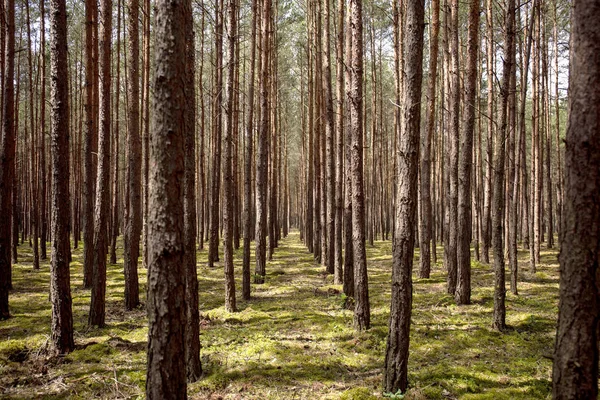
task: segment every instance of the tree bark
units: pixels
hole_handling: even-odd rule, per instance
[[[468,42],[466,68],[464,122],[461,133],[458,172],[458,194],[457,271],[457,283],[455,298],[457,304],[470,304],[471,290],[471,265],[470,248],[472,233],[471,179],[472,173],[473,138],[475,119],[475,110],[479,40],[479,24],[480,0],[473,0],[470,2],[469,13]]]
[[[5,0],[4,4],[5,32],[6,38],[4,56],[4,73],[2,119],[2,136],[0,140],[0,213],[6,220],[0,226],[0,319],[6,319],[10,317],[9,308],[9,291],[11,287],[11,242],[12,228],[11,220],[13,204],[13,197],[15,169],[16,133],[14,126],[15,110],[14,94],[15,40],[15,5],[14,0]]]
[[[505,269],[503,239],[503,222],[505,215],[505,192],[504,188],[505,180],[504,172],[505,160],[505,143],[508,132],[508,103],[510,92],[511,71],[514,66],[515,50],[514,40],[515,34],[514,28],[515,22],[515,0],[507,0],[506,4],[504,57],[502,77],[500,92],[501,97],[500,120],[500,130],[496,142],[496,158],[494,166],[494,176],[492,226],[492,240],[494,260],[495,281],[494,288],[494,301],[493,324],[494,329],[501,331],[506,330],[505,317],[505,298],[506,294],[505,283]]]
[[[260,123],[258,131],[256,179],[256,248],[255,252],[256,264],[254,281],[257,285],[264,283],[266,270],[266,245],[267,223],[267,178],[268,156],[269,116],[268,102],[269,94],[269,21],[271,17],[271,0],[263,0],[261,20],[262,24],[261,43],[261,70],[259,83],[261,111]]]
[[[69,227],[69,117],[68,87],[66,77],[68,72],[67,47],[67,13],[65,0],[50,0],[50,36],[51,74],[52,166],[52,253],[50,292],[52,307],[52,322],[51,335],[54,348],[58,354],[65,354],[74,351],[72,307],[72,302],[70,290],[70,279],[69,258],[70,252]]]
[[[236,302],[233,257],[233,224],[234,220],[233,211],[234,184],[232,171],[233,155],[233,138],[235,134],[233,127],[234,113],[234,98],[235,94],[234,89],[235,74],[236,22],[237,24],[236,0],[229,0],[228,11],[228,30],[227,34],[229,58],[228,59],[228,72],[227,95],[226,112],[227,124],[224,137],[225,149],[223,169],[224,195],[223,225],[224,253],[225,291],[225,307],[227,311],[232,312],[237,311]]]
[[[351,71],[351,86],[349,101],[349,106],[351,122],[351,128],[350,132],[352,144],[351,152],[352,172],[352,227],[354,271],[354,296],[355,300],[354,321],[354,327],[359,331],[369,329],[370,325],[370,310],[368,286],[367,265],[365,243],[365,206],[363,176],[363,112],[362,107],[363,85],[363,46],[362,23],[362,0],[350,0],[350,27],[352,44]]]
[[[185,348],[187,381],[191,383],[196,381],[202,376],[202,368],[200,359],[199,304],[197,268],[196,243],[197,221],[195,176],[196,116],[195,69],[195,36],[193,26],[193,9],[191,0],[184,0],[185,12],[185,64],[184,81],[186,82],[184,90],[184,144],[185,148],[184,153],[183,203],[184,209],[184,254],[186,315],[185,336]]]
[[[558,323],[553,366],[553,399],[596,399],[598,394],[598,324],[599,320],[598,265],[600,254],[600,117],[597,111],[600,104],[600,14],[600,5],[597,1],[575,0],[572,7],[571,22],[571,45],[569,95],[569,120],[565,143],[565,195],[560,257],[560,293]]]
[[[127,160],[128,192],[127,200],[128,204],[127,220],[124,235],[124,264],[125,286],[125,308],[130,311],[139,305],[139,289],[137,268],[140,249],[140,240],[142,225],[141,190],[142,147],[139,123],[140,119],[139,110],[139,29],[138,25],[139,11],[139,0],[129,0],[129,12],[128,31],[129,37],[128,68],[128,98],[128,156]]]
[[[436,108],[437,61],[439,48],[439,21],[440,7],[439,0],[432,0],[431,5],[432,23],[430,37],[429,76],[428,80],[427,105],[427,124],[421,140],[420,181],[420,196],[421,202],[420,225],[419,229],[420,233],[420,261],[419,278],[430,278],[431,262],[432,218],[431,181],[431,143],[434,132]],[[435,244],[433,246],[435,250]]]
[[[457,279],[458,211],[458,184],[459,132],[460,98],[459,61],[458,30],[458,0],[452,0],[450,4],[449,44],[450,50],[449,75],[449,109],[450,113],[449,130],[449,185],[448,208],[448,243],[445,249],[445,263],[447,270],[447,290],[449,294],[454,295],[456,291]]]
[[[394,237],[392,277],[392,295],[384,371],[384,391],[393,393],[406,391],[408,384],[408,368],[410,323],[412,308],[412,274],[418,190],[419,143],[420,131],[424,17],[424,2],[420,1],[407,2],[405,43],[406,49],[403,112],[403,134],[398,139],[399,154],[398,159],[396,229]]]
[[[186,315],[184,249],[185,232],[184,225],[184,178],[185,174],[184,151],[185,141],[183,129],[185,102],[186,28],[184,23],[186,8],[184,0],[157,1],[155,26],[156,32],[152,127],[150,138],[148,241],[148,298],[147,305],[149,324],[148,339],[146,393],[147,399],[186,399],[185,330]]]
[[[85,133],[84,156],[84,182],[83,205],[84,277],[84,288],[91,288],[93,280],[94,238],[94,202],[96,190],[96,163],[93,158],[97,153],[97,131],[94,98],[94,93],[98,83],[98,76],[95,72],[95,66],[97,62],[95,58],[95,52],[98,18],[97,2],[93,0],[86,0],[85,8],[86,20],[86,82],[85,87],[86,91],[85,104]]]
[[[110,195],[110,111],[111,77],[110,69],[111,61],[112,11],[112,0],[103,0],[101,4],[102,22],[100,32],[101,39],[99,44],[100,50],[99,76],[100,88],[100,120],[98,166],[96,189],[97,187],[94,226],[94,247],[93,278],[90,310],[88,323],[92,326],[104,327],[105,323],[106,268],[106,259],[108,247],[107,238],[107,229],[108,223],[107,218],[109,210]]]

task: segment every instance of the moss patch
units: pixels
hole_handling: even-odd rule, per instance
[[[341,289],[305,249],[296,232],[281,241],[272,261],[267,264],[266,284],[252,286],[252,300],[238,300],[239,313],[228,313],[224,308],[224,284],[222,263],[211,269],[206,266],[206,251],[198,252],[199,302],[204,379],[189,385],[190,398],[307,399],[382,399],[381,385],[389,314],[391,267],[391,242],[376,241],[374,246],[367,246],[372,323],[370,331],[358,333],[352,328],[352,311],[344,308],[346,301]],[[547,358],[554,341],[558,293],[558,268],[555,251],[544,251],[544,260],[535,276],[527,272],[527,252],[519,253],[522,271],[519,283],[519,296],[507,294],[507,322],[510,328],[504,335],[490,329],[493,303],[493,272],[490,266],[473,261],[472,305],[458,307],[446,292],[444,272],[441,261],[442,249],[438,248],[439,262],[434,265],[430,279],[414,279],[414,291],[409,368],[409,389],[404,399],[529,399],[550,397],[551,361]],[[74,249],[71,270],[76,351],[65,357],[54,357],[48,352],[51,314],[48,298],[49,282],[49,261],[42,263],[39,271],[32,270],[32,253],[28,244],[19,246],[19,262],[13,270],[14,289],[10,298],[12,318],[0,324],[0,398],[144,398],[147,326],[145,307],[126,313],[123,304],[122,250],[117,253],[118,264],[108,266],[107,291],[107,327],[100,329],[86,327],[91,293],[82,288],[82,248]],[[242,252],[235,253],[236,287],[240,295]],[[139,268],[141,301],[145,302],[146,270]]]

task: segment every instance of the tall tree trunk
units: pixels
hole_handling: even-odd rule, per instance
[[[15,169],[16,131],[14,127],[15,107],[14,97],[15,37],[15,5],[14,0],[4,0],[4,7],[6,47],[4,53],[5,61],[2,116],[2,128],[0,142],[0,214],[7,220],[0,225],[0,319],[9,319],[9,291],[11,287],[11,221],[13,202],[13,197]]]
[[[575,0],[572,7],[571,22],[571,57],[569,89],[569,122],[566,135],[565,156],[565,196],[560,259],[560,293],[558,323],[553,366],[553,399],[596,399],[598,394],[598,323],[599,319],[598,270],[598,261],[600,257],[600,176],[600,117],[598,110],[600,106],[600,20],[600,5],[597,1]]]
[[[46,171],[46,124],[45,120],[46,96],[46,63],[44,55],[46,46],[45,35],[45,0],[40,0],[40,47],[42,56],[40,58],[40,80],[41,84],[40,103],[40,165],[39,178],[40,188],[39,192],[40,200],[40,260],[47,260],[47,227],[48,223],[47,212],[47,187],[46,182],[47,178]]]
[[[202,376],[202,368],[200,358],[199,305],[197,267],[196,244],[197,221],[195,176],[196,118],[195,67],[195,37],[193,23],[193,8],[191,0],[184,0],[185,14],[185,74],[183,79],[186,83],[184,89],[184,128],[183,132],[184,138],[184,176],[183,180],[184,234],[184,254],[183,259],[185,272],[185,303],[186,307],[185,334],[185,349],[187,381],[191,383],[196,381]]]
[[[486,0],[486,24],[487,28],[486,53],[487,91],[487,116],[488,122],[487,126],[486,155],[485,185],[484,192],[484,205],[482,227],[483,239],[482,254],[484,263],[489,264],[489,250],[492,236],[491,229],[491,210],[492,198],[493,150],[494,127],[495,121],[494,114],[495,80],[494,73],[495,69],[494,65],[494,55],[495,51],[494,47],[493,0]]]
[[[95,122],[96,118],[95,114],[94,95],[95,88],[98,83],[98,76],[94,73],[96,61],[94,49],[96,42],[98,10],[97,12],[97,2],[93,0],[86,0],[85,6],[86,28],[86,70],[85,124],[84,167],[83,219],[84,263],[84,288],[91,288],[93,280],[94,236],[94,210],[96,167],[94,156],[97,152],[97,132]]]
[[[449,131],[449,185],[448,210],[448,243],[445,249],[445,262],[448,273],[447,278],[447,290],[449,294],[454,295],[456,290],[457,272],[458,206],[458,186],[459,130],[460,100],[459,57],[458,32],[458,0],[451,0],[450,6],[449,43],[450,50],[449,75],[449,108],[450,112]]]
[[[370,311],[365,240],[365,205],[363,179],[363,116],[362,112],[363,82],[363,46],[362,23],[362,0],[350,0],[350,27],[352,44],[351,71],[351,78],[349,104],[351,123],[350,133],[352,142],[351,154],[352,170],[352,215],[354,275],[354,296],[355,300],[354,321],[354,326],[358,331],[370,328]]]
[[[260,123],[258,131],[256,179],[256,248],[255,252],[256,264],[254,282],[258,284],[264,283],[266,270],[266,245],[267,223],[267,181],[268,155],[269,117],[268,101],[269,95],[269,22],[271,15],[271,0],[263,0],[261,20],[262,24],[261,29],[261,66],[259,80],[260,100],[261,108]]]
[[[325,136],[326,144],[325,148],[326,156],[325,162],[323,165],[325,169],[326,207],[326,224],[325,224],[327,247],[327,253],[324,258],[326,271],[331,274],[335,273],[334,263],[335,239],[335,192],[334,143],[335,130],[334,121],[333,102],[331,76],[330,16],[330,0],[323,0],[324,25],[322,40],[323,56],[323,74],[322,78],[325,126]]]
[[[74,351],[72,307],[72,302],[70,290],[70,280],[69,257],[70,253],[69,228],[69,113],[68,83],[64,78],[68,73],[67,46],[67,13],[65,0],[50,0],[50,11],[51,101],[52,110],[51,115],[52,165],[52,253],[50,292],[52,307],[52,324],[51,335],[54,348],[58,354],[65,354]]]
[[[152,123],[150,140],[148,228],[148,294],[147,307],[149,324],[148,337],[146,394],[147,399],[186,399],[185,329],[186,319],[184,247],[185,236],[184,219],[185,133],[183,132],[185,103],[186,29],[186,1],[179,0],[170,2],[162,1],[156,2],[156,36]]]
[[[440,7],[439,0],[432,0],[431,5],[432,23],[431,27],[430,38],[429,72],[427,97],[427,122],[426,129],[423,133],[421,143],[420,178],[420,196],[421,202],[420,225],[420,261],[419,278],[429,278],[431,266],[432,215],[431,184],[431,144],[434,131],[436,108],[435,110],[436,98],[437,66],[437,62],[439,47],[439,21]],[[433,247],[435,250],[435,243]]]
[[[500,90],[501,100],[500,115],[500,130],[496,142],[496,158],[494,166],[493,211],[492,234],[495,278],[494,291],[494,301],[493,324],[494,329],[501,331],[506,330],[505,317],[505,298],[506,294],[505,283],[505,269],[503,239],[503,220],[505,216],[505,192],[504,187],[505,143],[508,133],[508,104],[511,75],[511,71],[514,66],[515,50],[514,40],[515,36],[515,0],[506,0],[504,56],[502,78]]]
[[[342,256],[343,248],[343,196],[344,162],[344,126],[345,122],[344,107],[344,94],[345,90],[344,83],[344,30],[345,0],[340,0],[338,3],[337,35],[336,62],[336,84],[337,108],[336,115],[335,172],[335,229],[333,242],[334,250],[334,284],[342,284],[344,280],[343,271],[343,260]]]
[[[479,44],[479,24],[480,0],[471,0],[469,10],[468,47],[465,86],[465,99],[464,124],[461,131],[458,173],[458,200],[457,265],[457,284],[455,296],[457,304],[470,304],[471,288],[471,265],[470,248],[472,233],[471,179],[472,173],[473,138],[475,119],[475,108],[477,79],[477,71]]]
[[[230,312],[235,312],[237,308],[236,305],[234,271],[233,258],[233,201],[234,183],[232,171],[233,155],[233,138],[235,134],[233,125],[234,117],[234,97],[235,71],[236,25],[237,21],[236,0],[228,0],[228,30],[227,35],[229,56],[228,57],[228,72],[227,93],[226,114],[227,122],[224,139],[225,145],[225,150],[223,168],[224,196],[223,224],[225,288],[225,309]]]
[[[406,391],[408,384],[408,367],[410,324],[412,308],[412,274],[418,190],[419,143],[420,131],[424,17],[424,2],[416,1],[407,3],[405,44],[406,48],[403,111],[403,134],[399,138],[398,177],[396,220],[396,229],[394,237],[392,277],[392,295],[384,371],[384,391],[393,393]]]
[[[216,58],[215,70],[216,78],[214,91],[213,122],[213,143],[212,174],[210,208],[210,232],[208,262],[210,268],[214,267],[214,262],[219,261],[219,219],[220,211],[219,206],[220,200],[221,164],[221,155],[222,115],[223,61],[223,0],[215,0],[215,38],[216,42],[215,46]]]
[[[352,54],[352,33],[350,24],[351,20],[351,13],[348,11],[345,33],[345,47],[346,61],[344,70],[345,84],[345,98],[347,111],[345,117],[345,144],[344,148],[345,154],[345,163],[344,167],[345,177],[344,210],[344,283],[343,290],[347,297],[354,298],[354,270],[353,247],[352,196],[352,130],[350,110],[350,100],[352,93],[352,70],[351,66]]]
[[[108,223],[107,218],[109,209],[110,163],[110,114],[111,76],[110,72],[111,58],[112,12],[112,0],[103,0],[101,4],[102,22],[100,32],[100,61],[99,65],[100,75],[99,79],[100,85],[100,105],[99,144],[96,203],[95,207],[94,236],[94,255],[91,303],[88,323],[92,326],[104,327],[105,323],[106,266],[108,245],[107,240],[107,229]]]
[[[128,204],[127,220],[124,235],[124,264],[125,286],[125,308],[130,311],[139,305],[139,289],[137,268],[140,249],[140,240],[142,225],[141,190],[142,147],[139,123],[140,119],[139,110],[139,29],[138,25],[139,11],[139,0],[129,0],[129,11],[128,32],[129,36],[128,69],[129,76],[128,83],[128,145],[127,171],[128,181],[127,200]]]
[[[256,40],[258,5],[258,0],[252,0],[252,26],[251,45],[250,72],[248,88],[247,107],[247,119],[245,129],[245,143],[246,145],[244,163],[244,207],[243,260],[242,296],[246,300],[250,299],[250,244],[252,237],[252,178],[254,122],[254,88],[256,57]]]

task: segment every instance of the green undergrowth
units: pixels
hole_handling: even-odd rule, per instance
[[[252,285],[252,300],[241,301],[241,250],[235,256],[239,313],[225,312],[222,263],[210,270],[206,264],[206,251],[200,251],[198,260],[200,324],[204,377],[187,388],[191,399],[368,399],[385,398],[424,399],[529,399],[550,397],[551,356],[557,311],[558,271],[555,251],[545,251],[537,273],[533,276],[528,270],[526,252],[522,253],[518,296],[507,293],[507,333],[497,333],[490,328],[493,299],[493,272],[490,265],[473,262],[472,305],[458,306],[446,292],[445,275],[441,264],[442,248],[437,249],[439,259],[429,279],[415,279],[409,369],[410,388],[406,394],[382,393],[382,377],[390,301],[391,247],[390,242],[376,242],[372,248],[367,245],[372,326],[367,332],[357,333],[352,327],[352,312],[344,308],[345,298],[333,280],[303,247],[297,232],[282,240],[267,268],[265,285]],[[0,322],[0,397],[16,399],[49,398],[144,398],[147,334],[145,306],[127,313],[123,306],[122,252],[120,248],[117,265],[109,265],[107,295],[107,327],[100,329],[87,327],[90,292],[82,288],[81,248],[73,251],[71,274],[76,350],[65,357],[51,357],[48,352],[51,312],[48,296],[49,264],[43,261],[40,271],[33,271],[31,249],[26,243],[19,246],[19,263],[14,266],[13,281],[15,287],[10,296],[12,319]],[[145,302],[146,272],[140,267],[141,301]]]

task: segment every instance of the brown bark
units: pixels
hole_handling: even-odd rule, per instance
[[[344,30],[345,0],[338,1],[337,38],[336,65],[337,69],[336,94],[337,98],[335,150],[335,229],[333,242],[334,252],[334,284],[342,284],[344,280],[343,271],[343,260],[342,256],[343,246],[343,239],[342,234],[344,221],[343,220],[343,198],[344,194],[343,190],[344,146],[344,94],[345,90],[344,83]]]
[[[423,56],[424,2],[416,1],[407,4],[406,12],[405,43],[406,47],[403,110],[403,134],[398,139],[399,154],[398,159],[396,229],[394,236],[392,278],[392,295],[384,371],[384,391],[394,393],[398,391],[405,392],[408,385],[408,368],[410,325],[412,306],[412,274],[417,205],[420,124],[421,114],[421,93]]]
[[[459,131],[460,97],[459,60],[458,31],[458,0],[451,0],[450,7],[449,35],[448,38],[450,54],[449,67],[449,133],[449,167],[448,226],[448,242],[444,249],[444,259],[447,270],[447,290],[449,294],[454,295],[456,290],[457,272],[458,206],[458,185]]]
[[[345,177],[344,210],[344,283],[343,290],[347,297],[354,298],[354,271],[353,248],[352,197],[352,140],[350,110],[350,97],[352,92],[351,79],[352,70],[350,65],[352,58],[352,43],[350,23],[351,14],[348,11],[345,33],[345,47],[346,61],[344,70],[345,80],[345,98],[347,111],[345,117],[345,144],[344,148],[345,154],[345,163],[344,167]]]
[[[365,240],[365,207],[363,173],[363,121],[362,106],[363,84],[362,80],[363,74],[363,48],[362,25],[362,0],[350,0],[350,28],[352,44],[351,71],[351,78],[349,104],[351,127],[349,133],[351,137],[352,187],[352,227],[354,271],[354,296],[355,300],[354,321],[354,326],[358,331],[369,329],[370,325],[370,311]]]
[[[233,257],[233,227],[234,217],[233,200],[234,184],[232,171],[233,157],[233,138],[235,134],[233,125],[234,115],[234,102],[235,60],[237,14],[236,9],[237,7],[236,0],[228,0],[228,29],[227,33],[228,47],[228,74],[226,112],[227,123],[224,138],[225,147],[223,169],[224,196],[223,213],[224,263],[225,283],[225,307],[228,312],[233,312],[237,311],[235,292],[235,287]]]
[[[502,78],[500,90],[501,100],[500,115],[500,127],[499,134],[496,140],[496,158],[494,166],[494,176],[492,226],[492,240],[494,260],[495,281],[494,288],[494,297],[493,328],[502,332],[506,329],[505,316],[506,311],[505,306],[506,291],[505,286],[505,269],[503,239],[503,222],[505,215],[505,176],[504,172],[505,162],[505,144],[508,133],[508,106],[511,72],[514,67],[515,49],[514,41],[515,35],[515,0],[506,1],[504,56]]]
[[[431,183],[431,144],[434,132],[436,108],[437,61],[439,48],[439,21],[440,7],[439,0],[433,0],[431,3],[432,25],[431,23],[430,43],[429,70],[427,98],[427,121],[426,130],[423,132],[421,141],[420,180],[420,193],[421,207],[419,233],[420,245],[420,261],[419,278],[429,278],[431,266],[432,217]],[[433,246],[435,250],[435,240]]]
[[[334,274],[335,228],[335,191],[334,144],[335,128],[334,123],[333,102],[331,76],[331,57],[330,34],[330,0],[323,0],[322,4],[323,8],[324,25],[322,38],[323,58],[323,71],[322,80],[324,108],[325,142],[325,163],[323,164],[325,171],[326,210],[325,227],[325,234],[327,246],[324,249],[327,253],[324,258],[326,270],[329,274]]]
[[[98,76],[94,73],[96,61],[94,48],[96,44],[95,37],[97,33],[97,23],[98,13],[96,0],[86,0],[85,6],[86,28],[86,70],[85,124],[84,165],[83,218],[84,263],[84,287],[88,288],[92,287],[94,249],[94,207],[96,176],[96,164],[93,157],[97,152],[96,146],[97,140],[97,132],[95,122],[94,90],[98,83]]]
[[[101,7],[102,22],[100,32],[100,61],[99,66],[100,74],[99,78],[100,86],[100,118],[98,166],[96,189],[97,187],[94,224],[94,242],[93,275],[91,302],[88,323],[92,326],[104,327],[105,323],[106,268],[106,257],[108,248],[107,237],[110,185],[110,114],[111,76],[110,72],[111,58],[112,12],[112,0],[102,0]]]
[[[7,220],[0,225],[0,319],[9,319],[9,290],[11,286],[11,220],[13,205],[13,190],[16,190],[14,183],[15,169],[16,133],[14,126],[15,111],[14,95],[15,39],[15,5],[14,0],[5,0],[4,5],[6,48],[4,52],[4,73],[2,119],[2,126],[0,144],[0,214]]]
[[[128,186],[127,195],[128,208],[126,225],[124,235],[124,264],[125,286],[125,306],[127,310],[131,310],[139,305],[139,289],[137,268],[140,249],[140,240],[142,225],[141,188],[142,147],[139,123],[140,119],[139,112],[139,28],[138,24],[139,12],[139,0],[129,0],[129,9],[128,32],[129,36],[128,69],[128,130],[128,149],[127,166]]]
[[[245,129],[245,142],[246,146],[245,150],[244,167],[244,208],[243,259],[242,295],[245,300],[249,300],[251,295],[250,290],[250,244],[252,237],[252,175],[253,153],[253,135],[254,113],[254,88],[256,57],[256,42],[258,6],[258,0],[252,0],[252,26],[251,45],[250,72],[248,88],[247,109],[247,119]]]
[[[185,59],[184,118],[184,176],[183,180],[184,234],[185,303],[186,301],[185,349],[187,381],[191,383],[196,381],[202,376],[202,368],[200,359],[199,304],[197,268],[196,243],[197,221],[195,176],[196,116],[195,69],[195,38],[193,24],[192,4],[191,0],[184,0],[185,12]]]
[[[469,16],[468,39],[465,85],[465,95],[464,122],[460,136],[460,146],[458,170],[458,191],[457,258],[457,283],[455,298],[457,304],[470,304],[471,288],[471,259],[470,248],[472,233],[472,212],[471,189],[473,142],[473,138],[475,119],[475,109],[477,78],[477,70],[479,43],[479,24],[480,0],[471,0],[469,8]]]
[[[254,282],[258,284],[264,283],[266,268],[266,245],[267,223],[267,181],[268,155],[269,117],[268,101],[269,95],[269,23],[271,16],[271,0],[264,0],[261,16],[261,66],[259,78],[259,85],[261,112],[258,132],[257,155],[256,178],[256,248],[255,252],[256,264]]]
[[[68,69],[67,52],[67,13],[65,0],[51,0],[50,5],[51,102],[52,110],[51,114],[52,160],[52,256],[51,270],[50,295],[52,305],[52,324],[51,333],[52,341],[55,351],[60,354],[64,354],[74,351],[72,307],[72,302],[70,290],[69,247],[69,150],[68,87],[67,82],[64,78],[67,74]]]
[[[216,53],[214,98],[213,115],[213,134],[212,175],[210,205],[210,234],[209,243],[208,264],[212,269],[214,262],[219,261],[219,220],[220,210],[219,206],[220,200],[221,167],[222,131],[222,110],[223,96],[222,92],[223,86],[223,0],[216,0],[215,19],[215,51]]]
[[[184,132],[186,41],[185,15],[186,11],[185,0],[167,2],[159,0],[156,4],[156,37],[152,124],[150,140],[150,175],[148,217],[148,296],[147,307],[149,320],[147,366],[146,395],[148,399],[186,399],[185,330],[186,315],[184,249],[185,232],[184,225],[184,207],[185,143]]]
[[[596,399],[598,394],[598,324],[599,320],[598,263],[600,256],[600,117],[597,111],[600,104],[600,40],[600,4],[596,1],[574,0],[571,17],[571,45],[569,95],[569,120],[565,142],[565,195],[560,257],[560,293],[558,323],[553,366],[553,399]]]

